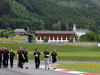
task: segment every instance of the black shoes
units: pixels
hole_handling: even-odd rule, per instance
[[[47,69],[50,70],[50,68]]]
[[[55,69],[57,68],[53,68],[53,70]]]
[[[22,68],[23,70],[23,67],[19,67]]]
[[[50,70],[50,68],[45,68],[46,71],[47,69]]]
[[[39,67],[36,68],[39,69]]]
[[[39,69],[39,67],[36,67],[36,69]]]
[[[29,69],[27,66],[26,69]]]

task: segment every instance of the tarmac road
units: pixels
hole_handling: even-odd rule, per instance
[[[7,67],[9,68],[1,68],[0,71],[0,75],[77,75],[75,74],[70,74],[56,71],[49,70],[41,69],[42,68],[38,69],[35,69],[34,64],[29,64],[29,69],[25,69],[25,66],[23,69],[19,68],[17,68],[17,63],[16,65],[15,63],[13,68]]]
[[[72,74],[61,72],[50,70],[46,70],[41,68],[39,69],[35,69],[34,61],[30,60],[32,61],[29,61],[29,69],[25,69],[25,64],[23,69],[17,67],[17,62],[19,61],[15,60],[14,63],[14,67],[12,68],[10,68],[10,66],[7,68],[0,68],[0,75],[78,75],[76,74]],[[83,64],[88,63],[100,63],[100,62],[90,62],[82,61],[84,62],[76,61],[59,61],[58,64],[64,63],[71,64],[85,63]],[[45,64],[44,63],[44,61],[41,61],[41,65]]]

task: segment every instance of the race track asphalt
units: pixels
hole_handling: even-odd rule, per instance
[[[57,71],[50,70],[46,70],[41,68],[39,69],[35,69],[35,65],[33,60],[30,60],[29,63],[29,69],[25,69],[25,64],[23,69],[17,67],[17,65],[18,61],[16,59],[14,62],[14,67],[12,68],[10,68],[10,66],[7,68],[0,68],[0,75],[78,75],[76,74],[71,74]],[[90,62],[86,61],[88,62],[84,61],[58,61],[58,64],[66,64],[64,63],[71,64],[77,64],[84,63],[82,64],[89,63],[100,63],[100,62]],[[44,65],[44,61],[41,61],[41,65]]]
[[[25,69],[25,64],[23,69],[17,67],[17,61],[14,62],[14,67],[12,68],[10,68],[10,66],[7,68],[0,68],[0,75],[75,75],[77,74],[72,74],[61,72],[50,70],[46,70],[41,68],[39,69],[35,69],[35,64],[31,62],[30,64],[29,62],[29,69]],[[40,64],[43,65],[43,64],[44,63]]]
[[[13,68],[7,67],[9,68],[1,68],[0,71],[0,75],[76,75],[74,74],[70,74],[56,71],[49,70],[41,69],[42,68],[38,69],[35,69],[35,68],[34,64],[29,64],[29,69],[25,69],[25,67],[22,69],[17,67],[17,63],[16,65],[15,63]]]

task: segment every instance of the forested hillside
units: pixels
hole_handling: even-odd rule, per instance
[[[0,0],[0,28],[4,29],[9,27],[13,29],[18,28],[22,28],[27,29],[27,27],[28,27],[33,30],[66,30],[68,24],[68,30],[72,30],[74,22],[75,23],[77,24],[77,28],[89,28],[87,29],[97,32],[95,33],[100,33],[100,0]]]

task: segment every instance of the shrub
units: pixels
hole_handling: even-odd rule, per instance
[[[48,43],[46,42],[48,42],[48,38],[46,37],[44,40],[44,42]]]
[[[69,42],[73,42],[73,38],[71,38],[70,37]]]

